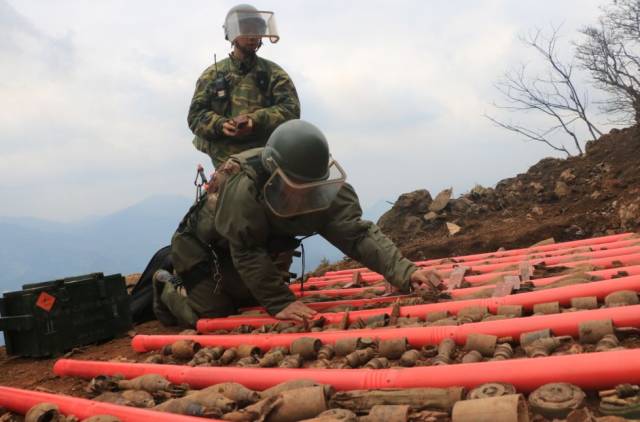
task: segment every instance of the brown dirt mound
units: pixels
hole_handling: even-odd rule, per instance
[[[621,130],[615,129],[598,140],[587,144],[585,156],[564,159],[546,158],[534,165],[525,173],[498,182],[494,188],[477,187],[457,198],[447,200],[446,193],[433,198],[427,190],[419,190],[401,195],[391,209],[377,221],[382,230],[395,241],[409,258],[415,260],[450,256],[496,250],[501,247],[510,248],[525,247],[546,238],[564,241],[629,231],[637,231],[640,227],[640,131],[638,126]],[[452,223],[460,227],[460,231],[452,236],[446,223]],[[333,268],[344,268],[360,266],[347,260]]]

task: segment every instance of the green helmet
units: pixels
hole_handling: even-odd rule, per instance
[[[331,158],[327,141],[322,132],[315,126],[303,120],[290,120],[278,126],[271,135],[261,155],[263,165],[271,174],[263,188],[263,196],[266,204],[275,215],[285,218],[327,209],[330,205],[345,182],[346,175],[337,162]]]
[[[317,127],[310,123],[302,120],[290,120],[278,126],[270,136],[262,154],[262,161],[265,168],[273,171],[273,163],[277,164],[287,175],[302,182],[308,182],[324,180],[328,177],[328,168],[330,156],[328,144],[324,135]]]

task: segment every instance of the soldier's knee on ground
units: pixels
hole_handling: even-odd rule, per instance
[[[172,284],[166,284],[160,296],[161,302],[166,306],[177,322],[181,326],[194,328],[199,317],[191,306],[187,297],[176,290]]]
[[[161,297],[164,288],[167,283],[158,280],[158,275],[164,275],[159,273],[165,270],[159,270],[154,275],[152,279],[153,301],[152,310],[158,321],[160,321],[163,325],[168,326],[177,325],[177,321],[166,305],[162,302]]]

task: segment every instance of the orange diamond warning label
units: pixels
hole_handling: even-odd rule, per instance
[[[49,312],[52,308],[56,300],[57,299],[53,296],[45,292],[41,292],[36,302],[36,305],[47,312]]]

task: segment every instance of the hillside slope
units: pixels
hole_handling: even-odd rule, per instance
[[[399,244],[409,258],[418,259],[441,257],[507,248],[523,247],[552,236],[557,242],[627,231],[637,231],[640,226],[640,130],[634,127],[621,130],[613,130],[596,141],[587,143],[585,156],[563,159],[546,158],[532,166],[527,172],[498,182],[494,188],[477,187],[457,198],[447,200],[446,194],[441,195],[442,203],[437,204],[426,189],[400,195],[392,209],[380,218],[379,223],[383,231]],[[452,236],[445,223],[452,223],[460,227],[460,231]],[[429,211],[443,206],[442,211]]]

